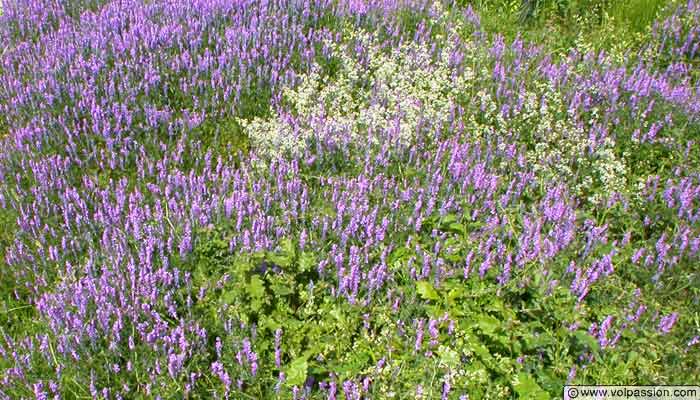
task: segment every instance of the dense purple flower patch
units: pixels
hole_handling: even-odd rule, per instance
[[[700,7],[690,0],[655,28],[650,46],[619,64],[602,52],[555,58],[533,44],[484,33],[472,8],[425,1],[306,0],[236,1],[57,1],[17,0],[4,3],[0,29],[0,128],[7,128],[0,155],[0,205],[12,214],[12,242],[4,250],[3,280],[12,284],[11,301],[29,306],[33,327],[9,325],[0,332],[0,398],[171,398],[175,396],[247,398],[384,398],[405,396],[408,389],[391,380],[403,367],[433,378],[415,382],[408,396],[454,398],[479,390],[471,386],[506,376],[495,388],[502,391],[512,376],[531,373],[534,365],[555,365],[543,328],[550,323],[562,337],[592,339],[567,355],[549,392],[641,334],[666,336],[686,317],[663,302],[644,303],[658,288],[696,286],[700,248],[699,80],[697,74]],[[388,108],[389,124],[340,127],[329,115],[309,115],[292,107],[284,92],[298,87],[313,70],[331,87],[340,53],[354,59],[366,79],[367,103],[381,107],[391,103],[371,57],[388,57],[406,44],[436,65],[441,59],[450,78],[468,77],[456,95],[447,96],[445,119],[406,122],[406,110]],[[226,147],[225,135],[241,133],[238,118],[274,119],[299,130],[313,127],[299,154],[270,153],[269,149]],[[526,311],[497,308],[529,301],[528,289],[545,298],[562,299],[563,316],[538,315],[544,321],[528,338],[508,339],[494,313],[529,321]],[[472,314],[470,294],[491,290],[493,308],[482,316]],[[298,332],[317,324],[319,345],[296,339]],[[290,323],[278,316],[315,312],[319,319]],[[679,334],[688,351],[696,351],[698,331]],[[346,332],[325,330],[326,316],[338,324],[356,320]],[[511,354],[512,362],[501,371],[495,354]],[[474,343],[477,334],[507,343]],[[245,291],[246,315],[234,290]],[[358,361],[356,355],[373,348],[372,355]],[[371,41],[351,36],[352,32],[365,32]],[[522,348],[509,347],[508,341],[522,341]],[[300,293],[285,293],[283,283]]]

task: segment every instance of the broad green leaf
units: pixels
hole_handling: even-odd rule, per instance
[[[433,285],[426,281],[420,281],[416,283],[417,291],[423,299],[435,300],[439,300],[440,298],[438,294],[434,288]]]
[[[306,380],[308,367],[308,363],[306,359],[302,357],[299,357],[292,361],[288,367],[286,373],[286,383],[291,386],[299,386],[303,384]]]
[[[223,304],[229,304],[227,305],[233,304],[236,298],[236,290],[232,289],[230,289],[222,294],[220,298],[220,302]]]
[[[490,353],[487,347],[482,344],[476,337],[473,336],[468,339],[468,348],[475,354],[485,363],[489,363],[493,358]]]
[[[503,301],[499,298],[493,298],[486,308],[487,310],[495,312],[501,314],[504,310],[504,306]]]
[[[277,297],[284,296],[288,295],[294,292],[294,290],[283,282],[278,281],[271,284],[271,288]]]
[[[486,314],[480,314],[477,318],[477,324],[481,330],[485,333],[490,334],[494,332],[500,325],[500,321],[494,317],[490,315]]]
[[[461,234],[463,234],[467,231],[466,230],[463,224],[455,222],[456,223],[450,223],[448,227],[449,231]]]
[[[328,313],[332,316],[338,321],[342,324],[344,325],[346,321],[343,313],[339,308],[335,307]]]
[[[542,389],[531,375],[521,372],[515,378],[513,382],[513,387],[515,391],[519,396],[519,398],[525,399],[542,400],[549,400],[550,398],[549,394]]]
[[[258,311],[262,308],[263,303],[260,299],[256,299],[250,302],[250,306],[252,310],[257,312]]]
[[[457,222],[458,221],[458,217],[454,214],[451,213],[446,215],[441,219],[443,225],[446,225]]]
[[[460,358],[458,353],[452,349],[441,345],[438,349],[437,353],[441,363],[451,368],[456,369],[460,364]]]
[[[254,298],[260,298],[264,296],[265,292],[264,286],[262,281],[259,276],[256,275],[251,278],[250,284],[249,282],[247,289],[249,295]]]
[[[287,238],[282,240],[280,244],[280,250],[276,252],[272,252],[268,254],[267,259],[283,268],[287,268],[291,266],[294,260],[295,256],[295,248],[294,244],[291,240]]]
[[[599,350],[599,342],[592,336],[587,332],[582,330],[578,330],[574,334],[577,340],[581,343],[587,346],[591,349],[596,352]]]
[[[304,272],[312,270],[316,267],[316,259],[313,253],[308,253],[304,252],[306,253],[302,253],[298,261],[299,267],[299,271]]]
[[[279,266],[283,268],[287,268],[292,264],[293,258],[290,256],[286,254],[270,254],[267,258],[269,259],[268,260]]]
[[[411,251],[405,247],[401,246],[403,247],[399,247],[391,252],[388,258],[388,265],[392,265],[397,262],[401,262],[408,259]]]
[[[448,293],[448,300],[452,301],[458,299],[463,296],[464,292],[461,290],[456,289],[452,288]]]

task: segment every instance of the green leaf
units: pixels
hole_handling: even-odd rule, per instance
[[[460,218],[453,214],[448,214],[441,219],[440,224],[441,229],[444,231],[456,233],[463,234],[465,233],[465,229],[464,225],[459,222]]]
[[[521,372],[515,378],[513,382],[513,387],[515,391],[519,396],[519,398],[541,400],[549,400],[550,398],[549,394],[542,389],[531,375]]]
[[[294,257],[296,248],[292,240],[288,238],[282,240],[280,244],[282,249],[283,253]]]
[[[476,337],[473,336],[468,339],[468,349],[478,356],[484,363],[490,363],[493,359],[487,347],[482,344]]]
[[[265,293],[265,289],[262,281],[258,275],[252,277],[250,282],[247,287],[247,291],[249,295],[253,298],[259,299],[259,298],[263,297]]]
[[[252,270],[253,268],[252,264],[251,263],[248,259],[244,258],[238,258],[234,261],[233,266],[233,270],[238,273],[240,274],[244,274]]]
[[[441,219],[443,225],[449,225],[449,224],[457,222],[459,218],[458,219],[457,215],[451,213],[442,217],[442,221]]]
[[[306,380],[308,367],[308,363],[306,359],[302,357],[299,357],[292,361],[287,369],[286,374],[286,383],[291,386],[299,386],[303,384]]]
[[[329,315],[333,316],[335,319],[343,325],[345,325],[346,321],[344,314],[340,308],[336,307],[334,307],[329,313]]]
[[[405,247],[399,247],[392,251],[388,258],[387,264],[392,265],[397,262],[399,263],[409,259],[410,255],[410,250]]]
[[[464,234],[466,231],[465,226],[460,223],[455,222],[450,224],[447,227],[450,232],[460,233],[458,234]]]
[[[294,260],[295,256],[295,248],[294,244],[291,240],[287,238],[282,240],[280,244],[280,251],[272,253],[269,253],[267,259],[283,268],[287,268],[291,266]]]
[[[492,316],[487,314],[480,314],[477,318],[477,324],[482,331],[487,334],[491,334],[498,328],[500,324],[499,320]]]
[[[293,259],[289,255],[283,254],[270,254],[267,258],[269,259],[268,260],[277,265],[283,268],[288,268],[292,263]]]
[[[234,303],[236,298],[236,290],[232,289],[225,292],[220,296],[220,300],[221,304],[225,304],[230,305]]]
[[[464,295],[464,291],[453,288],[454,289],[449,290],[448,295],[448,300],[453,301],[460,298]]]
[[[313,253],[306,253],[306,252],[301,254],[298,262],[299,266],[299,271],[304,272],[312,270],[316,265],[316,259]]]
[[[599,350],[599,342],[592,336],[586,331],[579,330],[574,333],[577,340],[591,349],[596,352]]]
[[[505,308],[502,300],[498,298],[493,298],[489,304],[486,307],[487,310],[501,314],[505,311]]]
[[[451,348],[442,345],[438,348],[437,353],[441,363],[446,366],[450,368],[455,369],[460,365],[460,361],[459,354]]]
[[[285,282],[280,280],[274,280],[270,287],[276,296],[279,297],[288,295],[294,292],[294,289],[289,285]]]
[[[251,301],[250,304],[251,309],[256,312],[257,312],[258,310],[259,312],[263,305],[263,302],[259,299],[258,299]]]
[[[416,283],[417,291],[423,299],[434,300],[439,300],[440,298],[438,294],[432,284],[426,281],[420,281]]]

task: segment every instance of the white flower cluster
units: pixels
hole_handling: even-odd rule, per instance
[[[585,156],[588,143],[587,136],[581,127],[574,124],[572,118],[565,113],[566,108],[559,92],[544,84],[540,84],[536,89],[537,93],[530,94],[524,104],[523,112],[536,122],[531,126],[532,138],[535,144],[534,151],[528,153],[528,160],[539,177],[546,180],[552,179],[567,182],[572,182],[576,172],[574,168],[586,162]]]
[[[464,108],[464,131],[471,140],[496,139],[519,142],[528,146],[527,161],[540,181],[554,180],[567,184],[572,192],[587,201],[595,203],[613,194],[624,190],[627,170],[625,162],[614,153],[615,143],[611,138],[592,143],[585,127],[601,121],[594,109],[583,123],[570,113],[559,89],[546,82],[537,81],[520,92],[522,107],[504,117],[498,100],[492,90],[492,60],[482,45],[469,42],[459,49],[462,59],[459,74],[450,63],[451,47],[435,55],[427,46],[417,43],[407,43],[390,50],[383,49],[376,37],[366,32],[347,30],[348,45],[326,44],[335,63],[331,77],[321,73],[321,66],[317,65],[301,79],[300,85],[283,91],[283,105],[271,113],[272,117],[239,121],[258,153],[269,156],[286,155],[299,156],[314,142],[346,148],[362,148],[389,143],[397,145],[410,145],[421,128],[431,127],[441,131],[448,124],[457,104]],[[450,24],[441,40],[450,43],[462,28],[459,23]],[[444,12],[440,18],[448,18]]]
[[[558,91],[543,85],[539,96],[547,101],[537,105],[536,109],[528,111],[536,113],[537,121],[533,129],[534,151],[528,153],[528,158],[538,178],[546,180],[558,180],[569,185],[572,193],[582,197],[590,203],[596,204],[608,197],[625,189],[627,169],[625,162],[614,153],[615,142],[611,137],[607,137],[601,142],[592,141],[587,131],[569,115]],[[593,108],[588,125],[598,121],[597,111]],[[532,102],[525,102],[525,109],[531,109]]]
[[[604,145],[599,147],[594,154],[595,156],[592,163],[593,174],[600,184],[602,189],[599,193],[595,193],[588,198],[590,203],[597,204],[616,193],[624,193],[626,186],[627,166],[624,159],[617,156],[614,151],[614,141],[610,138],[606,138]]]
[[[405,145],[411,142],[419,126],[442,126],[450,116],[450,109],[459,93],[463,91],[473,74],[469,70],[457,77],[449,63],[449,50],[435,60],[427,47],[414,43],[405,44],[388,52],[380,48],[376,38],[365,32],[349,32],[350,43],[356,43],[367,51],[365,66],[354,55],[354,49],[328,43],[334,57],[338,62],[338,69],[329,80],[322,79],[319,65],[305,76],[297,87],[285,90],[284,96],[286,111],[278,111],[269,119],[259,118],[239,121],[253,144],[263,154],[273,155],[281,153],[299,155],[311,141],[317,141],[344,144],[378,144],[388,140]]]

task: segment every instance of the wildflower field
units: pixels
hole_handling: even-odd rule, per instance
[[[700,0],[536,0],[0,0],[0,399],[561,399],[564,384],[700,384]]]

